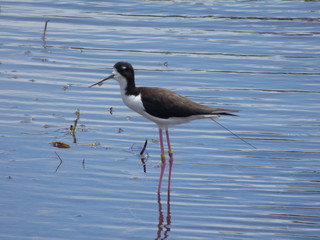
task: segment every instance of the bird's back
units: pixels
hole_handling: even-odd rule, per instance
[[[171,117],[187,117],[197,115],[235,115],[231,112],[239,112],[236,110],[230,110],[226,109],[214,108],[207,106],[199,104],[190,100],[185,97],[166,89],[153,87],[141,87],[137,89],[141,95],[141,99],[146,112],[158,118],[167,119]]]

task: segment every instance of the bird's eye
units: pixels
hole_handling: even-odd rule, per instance
[[[125,66],[120,67],[123,69],[121,70],[124,70],[128,68]]]

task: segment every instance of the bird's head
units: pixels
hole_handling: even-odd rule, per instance
[[[100,81],[88,87],[90,88],[96,85],[102,86],[103,82],[109,79],[114,79],[118,81],[120,85],[128,85],[129,82],[134,83],[134,70],[131,64],[127,62],[118,62],[113,66],[113,70],[112,74]]]

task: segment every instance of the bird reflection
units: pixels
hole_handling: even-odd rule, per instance
[[[157,236],[155,239],[156,240],[160,240],[167,239],[169,236],[170,229],[171,223],[170,201],[170,192],[168,192],[167,202],[166,217],[165,219],[165,215],[163,213],[163,209],[161,201],[161,196],[159,192],[158,195],[158,208],[159,216]]]

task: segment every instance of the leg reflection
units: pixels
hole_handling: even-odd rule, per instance
[[[171,221],[170,202],[170,193],[168,193],[167,204],[166,223],[164,222],[163,207],[162,209],[161,196],[159,192],[158,194],[158,208],[159,216],[157,236],[155,239],[156,240],[160,240],[167,239],[169,236]]]

